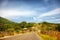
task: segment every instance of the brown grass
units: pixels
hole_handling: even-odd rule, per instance
[[[49,36],[57,38],[57,40],[60,40],[60,32],[56,31],[53,31],[49,30],[51,31],[42,31],[45,32],[41,34],[49,35]]]

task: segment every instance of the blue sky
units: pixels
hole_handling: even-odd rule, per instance
[[[60,0],[0,0],[0,16],[6,18],[15,22],[27,21],[28,22],[43,22],[44,21],[56,23],[60,23]]]

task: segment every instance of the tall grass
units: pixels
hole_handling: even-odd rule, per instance
[[[39,33],[37,34],[44,40],[57,40],[57,38],[55,37],[53,37],[46,35]]]

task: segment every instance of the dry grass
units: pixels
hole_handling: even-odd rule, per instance
[[[57,38],[55,37],[53,37],[46,35],[39,33],[38,34],[39,36],[43,38],[43,40],[57,40]]]

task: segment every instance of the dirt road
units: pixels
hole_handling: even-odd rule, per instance
[[[1,38],[0,40],[42,40],[36,33],[32,32],[32,33],[25,34],[13,36],[11,37]]]

